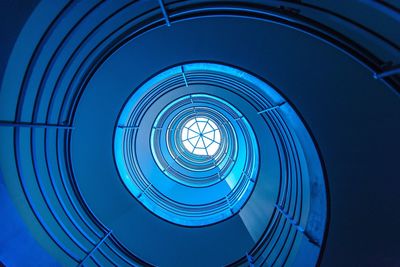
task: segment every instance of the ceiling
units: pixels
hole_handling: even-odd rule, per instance
[[[375,2],[369,1],[204,1],[116,1],[104,3],[97,1],[72,2],[0,1],[1,29],[0,73],[3,78],[0,94],[0,201],[1,219],[0,260],[7,266],[27,266],[33,262],[46,266],[63,265],[70,266],[77,265],[89,254],[98,261],[86,261],[87,266],[104,265],[109,255],[121,254],[115,265],[136,263],[140,265],[183,266],[194,259],[193,266],[236,264],[247,265],[245,250],[253,245],[251,235],[233,219],[205,228],[178,227],[155,216],[133,199],[132,195],[121,182],[114,158],[113,145],[115,126],[123,106],[135,90],[156,74],[171,67],[192,62],[215,62],[240,68],[268,82],[293,108],[308,131],[321,161],[322,179],[309,180],[324,184],[327,204],[318,208],[326,210],[326,224],[323,223],[317,256],[312,261],[304,256],[285,264],[301,265],[302,261],[324,266],[396,266],[400,264],[399,195],[398,152],[400,148],[400,77],[397,70],[400,63],[400,3],[396,1]],[[321,199],[320,190],[310,190],[310,202]],[[190,241],[201,249],[191,249]],[[99,253],[102,242],[108,246]],[[313,254],[304,248],[304,255]],[[35,125],[45,129],[32,130]]]

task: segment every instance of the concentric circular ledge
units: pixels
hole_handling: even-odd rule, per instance
[[[214,75],[219,75],[222,81],[235,73],[235,69],[223,65],[207,63],[195,63],[171,68],[153,77],[138,89],[134,93],[122,110],[115,135],[114,152],[120,174],[125,184],[138,201],[155,214],[170,222],[186,226],[203,226],[223,221],[239,212],[250,196],[257,179],[260,161],[257,141],[251,125],[242,113],[230,103],[219,96],[224,90],[224,82],[209,84]],[[179,141],[184,126],[192,120],[196,121],[200,118],[209,118],[221,131],[221,149],[213,155],[196,155],[187,151]],[[202,87],[201,93],[188,95],[189,79]],[[152,169],[152,174],[143,174]],[[216,87],[220,86],[220,92],[216,92]],[[198,78],[192,78],[197,72]],[[151,147],[151,151],[147,150],[147,146]],[[144,138],[140,137],[142,131]],[[147,133],[150,133],[146,141]]]
[[[79,139],[85,130],[85,126],[78,122],[83,120],[78,116],[76,116],[78,113],[82,115],[81,113],[77,112],[77,109],[80,109],[85,106],[84,101],[80,101],[81,94],[85,91],[85,95],[88,90],[85,90],[87,85],[84,81],[81,85],[79,80],[79,86],[77,86],[77,92],[73,91],[72,94],[69,90],[66,94],[69,96],[63,99],[67,102],[60,104],[63,106],[58,106],[52,102],[54,99],[49,100],[51,104],[49,110],[47,114],[46,121],[56,121],[61,123],[66,122],[70,122],[79,125],[79,130],[73,132],[69,131],[64,132],[62,131],[58,131],[54,134],[51,130],[44,130],[44,139],[46,143],[45,147],[47,154],[47,149],[49,149],[50,145],[54,140],[49,138],[55,138],[58,145],[57,146],[58,152],[48,152],[51,153],[59,153],[58,155],[60,158],[58,164],[62,165],[65,164],[66,165],[65,170],[63,166],[61,175],[64,176],[66,172],[68,176],[71,175],[70,180],[72,184],[72,189],[68,189],[68,197],[75,197],[75,193],[79,196],[77,202],[76,200],[75,205],[78,205],[78,209],[82,207],[83,211],[79,211],[79,215],[83,217],[77,219],[83,220],[84,227],[89,226],[88,232],[84,231],[79,233],[81,224],[75,225],[73,221],[72,225],[62,225],[56,227],[57,232],[52,232],[52,227],[47,228],[46,224],[46,220],[42,221],[40,216],[38,216],[42,210],[39,211],[33,208],[33,211],[39,220],[41,224],[44,223],[43,228],[46,232],[50,229],[48,233],[51,238],[56,238],[59,236],[66,236],[67,241],[63,240],[65,243],[61,242],[56,244],[58,246],[62,249],[61,253],[65,253],[62,251],[69,251],[72,247],[72,253],[63,255],[65,255],[61,257],[69,258],[68,257],[74,261],[80,259],[86,250],[85,248],[91,247],[96,243],[92,240],[97,240],[104,237],[104,233],[108,233],[107,229],[107,225],[102,224],[102,220],[99,221],[94,214],[98,214],[99,210],[97,209],[93,214],[91,210],[83,200],[79,194],[81,194],[80,189],[83,192],[85,192],[82,187],[76,190],[77,184],[81,183],[82,176],[80,176],[81,172],[77,171],[77,161],[79,158],[75,149],[75,147],[71,149],[75,144],[75,140]],[[253,247],[248,246],[246,251],[250,251],[250,253],[256,260],[259,259],[262,261],[264,256],[264,252],[268,250],[269,248],[273,249],[277,249],[273,243],[272,238],[276,236],[274,234],[269,237],[269,241],[265,243],[266,236],[263,236],[263,233],[260,233],[260,230],[254,231],[254,229],[258,227],[251,226],[251,222],[247,218],[254,218],[254,216],[248,216],[249,211],[248,207],[252,205],[251,203],[257,199],[262,199],[260,192],[266,192],[264,187],[262,185],[261,180],[257,180],[257,185],[253,192],[252,197],[248,201],[242,210],[237,214],[239,216],[233,216],[228,220],[219,222],[220,224],[225,226],[228,222],[232,221],[239,217],[244,220],[255,242],[257,244]],[[118,239],[122,240],[123,236],[117,230],[118,226],[113,225],[113,230],[115,230],[110,237],[110,241],[104,248],[100,248],[101,254],[112,257],[112,260],[121,261],[118,255],[121,255],[118,253],[123,253],[123,255],[128,255],[130,261],[141,261],[134,255],[137,253],[140,255],[144,255],[137,252],[135,248],[129,247],[129,251],[117,241]],[[272,222],[268,225],[278,225],[278,227],[285,225],[289,222],[293,222],[297,221],[293,219],[292,214],[297,209],[290,205],[294,203],[294,202],[287,203],[288,205],[286,209],[281,208],[287,204],[282,196],[279,200],[279,204],[273,207],[273,212],[267,214],[274,214],[270,216],[265,216]],[[17,129],[13,135],[13,138],[15,138],[15,150],[18,155],[17,165],[22,163],[18,162],[21,151],[26,155],[24,149],[19,149],[25,147],[24,138],[30,135],[26,131]],[[294,178],[295,176],[292,174],[282,174],[281,181],[287,182],[287,184],[283,186],[283,191],[276,191],[282,193],[282,195],[288,192],[298,192],[300,187],[296,187],[289,189],[285,191],[285,186],[290,184],[299,182],[298,177]],[[38,153],[37,148],[41,147],[42,143],[36,143],[42,135],[42,130],[32,130],[31,135],[34,136],[33,141],[36,141],[33,145],[34,151],[28,149],[25,151],[30,151],[32,152],[31,156],[37,157],[38,156],[34,153]],[[285,104],[280,107],[268,112],[272,113],[271,118],[277,114],[289,114],[292,110]],[[295,112],[293,112],[293,118],[287,121],[289,125],[294,125],[296,126],[289,129],[293,131],[291,134],[295,135],[297,127],[303,123],[300,120],[296,121],[297,116]],[[18,109],[20,113],[17,117],[18,120],[23,118],[29,119],[29,114],[27,113],[22,116],[20,111],[24,108],[30,108],[29,104],[23,102],[18,104]],[[299,132],[297,136],[301,136],[300,144],[296,141],[295,143],[301,147],[303,144],[306,148],[309,144],[313,145],[311,141],[307,139],[307,135],[303,138],[301,131],[301,126]],[[249,123],[253,123],[258,120],[253,117],[261,118],[259,113],[255,115],[246,112],[246,117],[248,116]],[[54,215],[52,208],[54,203],[49,203],[47,198],[45,195],[43,203],[45,203],[50,211],[43,212],[46,214],[49,214],[49,212]],[[85,74],[83,80],[87,78],[86,75],[90,76],[90,79],[97,75],[97,72],[101,72],[96,68],[96,73],[88,71],[86,74],[86,66],[83,67]],[[296,227],[300,233],[302,229],[310,235],[310,231],[301,227],[297,227],[300,225],[293,224],[288,232],[288,235],[292,233],[291,231]],[[38,102],[41,102],[40,107],[45,108],[50,106],[42,103],[47,103],[47,98],[44,100],[40,97],[38,97]],[[284,154],[287,153],[289,154],[293,152],[287,152],[285,147],[279,153],[283,152],[281,155],[285,155],[280,158],[283,162],[287,159],[284,157],[291,157]],[[273,228],[268,227],[267,223],[260,225],[259,223],[258,228],[263,229],[274,231]],[[59,97],[63,98],[66,91],[64,93],[64,86],[62,86],[62,90],[58,90],[57,93]],[[61,219],[55,217],[56,223],[60,224],[62,218],[66,219],[63,212],[59,212],[63,214]],[[147,255],[143,257],[147,262],[152,262],[152,256]],[[56,88],[47,84],[48,83],[52,83],[52,80],[45,80],[46,88]],[[318,240],[319,234],[314,234],[312,239],[317,243],[319,242]],[[292,137],[289,136],[286,140],[279,140],[275,143],[283,142],[284,143],[288,140],[290,141]],[[265,175],[265,170],[261,170],[272,166],[260,166],[260,172],[264,172]],[[260,136],[260,129],[254,129],[255,135]],[[260,151],[265,151],[265,146],[259,143]],[[235,257],[243,257],[240,259],[242,262],[244,254],[237,253]],[[272,108],[276,105],[282,104],[282,102],[273,102],[271,108]],[[289,251],[285,251],[293,255],[297,252],[294,249]],[[40,121],[44,117],[34,117],[34,121]],[[304,209],[303,215],[307,218],[307,209]],[[307,184],[307,173],[303,178],[305,179],[304,184]],[[38,173],[35,175],[43,175],[43,173],[40,173],[41,169],[37,169]],[[238,104],[238,100],[233,99],[234,105]],[[292,242],[299,239],[289,239],[288,243]],[[314,155],[307,155],[307,158],[312,159]],[[61,150],[62,152],[65,145],[65,155],[62,155]],[[41,96],[42,89],[39,87],[39,95]],[[76,242],[77,236],[83,238]],[[69,203],[67,199],[65,202],[61,202],[61,206],[62,204]],[[96,57],[95,60],[98,64],[97,59],[100,63],[101,60]],[[265,114],[261,116],[262,118],[269,117]],[[78,61],[82,59],[81,57],[75,57]],[[33,77],[40,78],[36,74],[31,76]],[[289,148],[287,150],[290,151],[292,145],[288,145]],[[317,177],[320,173],[315,170],[316,175]],[[28,201],[33,201],[29,197],[27,194]],[[65,213],[70,214],[68,209],[66,209]],[[74,206],[71,210],[73,211],[77,208]],[[20,93],[23,95],[22,99],[24,99],[24,92]],[[42,185],[39,185],[40,190],[42,190]],[[111,57],[111,54],[107,54],[107,57]],[[260,156],[261,158],[264,156],[261,152]],[[279,161],[273,160],[274,164]],[[61,110],[58,114],[58,107]],[[23,165],[18,165],[18,167],[23,167]],[[314,168],[318,170],[318,165]],[[212,224],[210,226],[206,228],[212,228]],[[69,97],[74,98],[70,101]],[[76,77],[78,80],[82,77]],[[270,133],[274,132],[273,128]],[[49,217],[43,217],[46,218],[52,218],[51,216]],[[91,58],[88,62],[92,62]],[[67,125],[65,129],[69,129]],[[64,182],[64,178],[60,179]],[[78,227],[78,231],[74,228]],[[49,64],[49,66],[55,66],[50,64]],[[62,206],[63,209],[67,207]],[[33,109],[36,110],[37,106]],[[232,94],[232,98],[235,98]],[[281,130],[275,130],[278,132]],[[57,174],[57,171],[53,172]],[[53,176],[52,179],[56,179]],[[89,197],[86,194],[85,197]],[[300,195],[299,198],[303,198]],[[30,205],[34,205],[31,202]],[[321,225],[325,225],[322,222]],[[105,259],[106,262],[109,259]],[[274,137],[279,136],[278,134]],[[303,167],[306,168],[305,164]],[[287,135],[285,133],[283,136]],[[287,164],[292,164],[291,162]],[[282,244],[287,244],[286,242]],[[304,194],[307,196],[307,193]],[[82,223],[80,220],[79,223]],[[94,39],[90,39],[91,41]],[[265,132],[262,134],[266,134]],[[319,162],[317,158],[317,162]],[[56,178],[58,179],[58,175]],[[26,189],[25,185],[23,185]],[[256,205],[252,206],[255,207]],[[290,220],[286,219],[289,218]],[[279,123],[276,124],[279,125]],[[279,139],[279,137],[276,138]],[[26,171],[22,170],[24,172]],[[55,193],[58,194],[58,192]],[[323,211],[320,212],[323,213]],[[306,223],[303,224],[306,225]]]

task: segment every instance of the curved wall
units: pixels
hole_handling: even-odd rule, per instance
[[[396,216],[394,211],[399,198],[393,190],[396,184],[395,154],[399,147],[398,75],[386,75],[388,70],[395,69],[388,61],[398,62],[397,10],[394,6],[352,2],[341,5],[302,3],[279,1],[264,2],[250,1],[246,3],[219,1],[166,1],[164,5],[157,1],[129,2],[44,2],[40,3],[26,24],[16,44],[4,77],[1,94],[1,171],[11,196],[34,236],[63,265],[139,265],[154,264],[164,266],[245,264],[266,265],[315,265],[321,248],[325,251],[319,262],[328,266],[365,263],[396,264]],[[301,146],[317,145],[317,153],[324,163],[321,167],[315,157],[306,154],[298,162],[308,162],[308,169],[303,169],[299,177],[309,177],[300,185],[291,177],[285,199],[295,199],[303,185],[307,203],[302,212],[309,214],[304,221],[296,221],[296,209],[273,199],[265,199],[254,206],[257,212],[241,213],[242,220],[230,219],[208,228],[188,228],[176,227],[157,218],[137,203],[122,184],[113,159],[113,133],[120,109],[134,89],[164,68],[196,61],[219,62],[244,69],[269,82],[293,106],[292,117],[301,116],[293,125],[305,125],[312,138],[297,133],[296,142]],[[326,211],[324,175],[330,190],[329,207],[332,213]],[[263,205],[272,207],[268,216],[257,213]],[[371,13],[383,23],[371,24],[368,17]],[[213,238],[202,238],[204,229],[213,233]],[[284,106],[278,106],[274,116],[286,112]],[[278,171],[262,177],[280,177]],[[330,230],[322,237],[326,222]],[[287,242],[289,236],[296,236],[292,244]],[[346,8],[363,12],[346,13]],[[385,242],[385,249],[375,245]],[[273,195],[266,186],[266,195]],[[258,227],[263,220],[267,226]],[[370,231],[381,226],[381,231]]]

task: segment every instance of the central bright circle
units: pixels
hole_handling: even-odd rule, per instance
[[[191,153],[195,155],[204,156],[211,156],[215,155],[218,150],[220,146],[221,140],[221,134],[219,129],[217,125],[210,118],[204,117],[196,117],[189,120],[184,126],[181,133],[181,141],[186,150]]]

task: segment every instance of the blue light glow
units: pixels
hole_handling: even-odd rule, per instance
[[[251,126],[243,114],[229,102],[213,95],[214,86],[204,86],[201,93],[188,93],[184,91],[186,83],[183,79],[180,67],[174,67],[155,76],[138,89],[125,106],[120,116],[115,137],[115,157],[119,171],[124,182],[136,199],[155,214],[170,222],[187,226],[203,226],[224,220],[234,215],[246,202],[256,184],[259,161],[259,155],[257,141]],[[225,75],[237,74],[233,69],[214,64],[185,64],[186,74],[190,82],[190,72],[216,70]],[[175,92],[175,96],[161,95],[164,91]],[[180,84],[174,87],[170,84],[179,79]],[[142,134],[151,138],[144,140],[140,137]],[[144,143],[149,143],[149,149]]]

